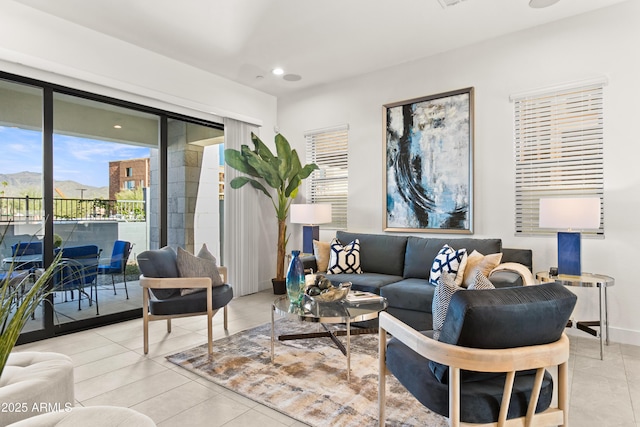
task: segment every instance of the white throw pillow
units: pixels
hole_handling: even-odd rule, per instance
[[[359,238],[346,245],[342,245],[338,240],[334,238],[331,243],[330,248],[330,257],[327,272],[327,274],[343,274],[350,273],[361,274],[362,272],[360,265],[360,247]]]
[[[467,257],[467,253],[466,249],[455,250],[448,245],[445,244],[436,256],[433,261],[430,273],[430,283],[436,286],[442,274],[455,274],[455,282],[458,286],[462,284]]]

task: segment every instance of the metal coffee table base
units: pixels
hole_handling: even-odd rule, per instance
[[[379,312],[385,309],[387,305],[386,300],[382,299],[380,301],[368,304],[354,305],[344,304],[345,313],[328,315],[322,311],[322,307],[311,307],[315,314],[300,307],[290,307],[286,297],[280,297],[272,303],[271,320],[271,362],[275,361],[275,348],[274,344],[276,339],[275,326],[275,313],[284,314],[293,314],[301,321],[320,323],[325,331],[317,332],[279,335],[277,340],[282,341],[302,339],[329,337],[346,357],[347,365],[347,381],[350,382],[351,365],[350,348],[351,335],[358,335],[370,333],[377,333],[377,328],[363,328],[351,329],[351,322],[369,320],[377,317]],[[331,330],[326,324],[345,324],[346,330]],[[346,335],[346,344],[342,343],[337,337]],[[349,313],[350,308],[354,313]]]

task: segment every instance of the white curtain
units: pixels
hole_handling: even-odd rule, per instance
[[[259,258],[258,251],[258,240],[259,236],[258,217],[259,208],[257,199],[259,195],[253,187],[247,185],[237,190],[232,189],[229,184],[233,178],[242,174],[225,164],[224,241],[224,262],[228,269],[229,283],[234,287],[234,297],[257,292],[259,290],[258,265]],[[253,125],[233,119],[225,118],[225,149],[230,148],[240,150],[242,143],[251,146],[251,133],[257,133],[258,128]]]

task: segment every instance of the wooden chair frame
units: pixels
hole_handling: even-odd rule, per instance
[[[213,342],[212,319],[219,309],[213,310],[212,297],[212,282],[210,277],[164,278],[151,278],[140,275],[140,284],[143,288],[143,330],[144,354],[148,354],[148,326],[150,321],[163,320],[167,320],[167,332],[171,333],[171,319],[203,315],[207,315],[208,339],[208,353],[210,356],[213,352]],[[164,288],[205,288],[207,295],[207,311],[203,312],[165,315],[154,315],[149,312],[149,288],[161,289]],[[223,306],[224,320],[224,329],[228,330],[228,314],[227,305]],[[227,270],[225,266],[219,266],[218,270],[223,281],[226,282]]]
[[[564,332],[558,341],[551,344],[494,350],[467,348],[440,342],[425,336],[386,312],[381,312],[379,319],[379,426],[385,426],[385,409],[386,377],[389,373],[386,366],[387,332],[417,353],[430,360],[449,366],[449,426],[454,427],[464,426],[527,427],[558,425],[568,427],[568,374],[569,340]],[[460,421],[460,369],[484,372],[499,372],[507,374],[498,422],[485,424],[464,423]],[[512,419],[506,419],[516,371],[536,369],[534,385],[526,416]],[[558,366],[558,405],[536,414],[535,410],[541,389],[545,367]]]

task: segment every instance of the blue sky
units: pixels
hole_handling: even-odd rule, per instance
[[[87,185],[98,187],[109,186],[108,172],[109,161],[148,157],[150,152],[149,148],[140,147],[63,135],[54,135],[54,179],[58,181],[71,180]],[[0,126],[0,174],[11,174],[25,171],[42,173],[42,138],[40,132]]]

